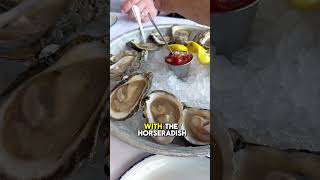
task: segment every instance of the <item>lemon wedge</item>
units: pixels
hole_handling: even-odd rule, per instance
[[[189,41],[186,46],[190,52],[197,54],[197,53],[202,52],[206,52],[206,49],[204,47],[197,43],[193,41]]]
[[[187,52],[188,50],[189,49],[185,46],[181,44],[170,44],[169,46],[172,51],[175,52],[173,51],[178,51]]]
[[[210,54],[206,52],[199,52],[197,55],[199,63],[205,65],[211,64],[210,63]]]
[[[210,55],[211,54],[207,53],[207,50],[199,44],[193,41],[189,41],[188,43],[187,41],[187,47],[190,52],[197,54],[198,60],[200,64],[204,64],[205,65],[210,64]]]

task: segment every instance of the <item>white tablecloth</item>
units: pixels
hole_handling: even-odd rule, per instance
[[[117,179],[131,166],[137,161],[148,155],[149,154],[138,149],[128,145],[120,140],[111,135],[110,140],[110,179],[112,180]],[[139,27],[137,23],[133,21],[129,21],[125,15],[117,13],[111,13],[117,15],[118,20],[110,29],[110,38],[111,40],[120,35],[131,30],[136,29]],[[156,17],[154,19],[157,24],[184,24],[195,25],[198,24],[190,20],[174,18],[166,17]],[[149,22],[143,25],[147,26],[153,25]]]

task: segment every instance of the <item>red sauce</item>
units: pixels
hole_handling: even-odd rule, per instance
[[[190,53],[182,52],[176,52],[174,53],[170,53],[165,59],[165,60],[168,64],[175,65],[182,65],[187,63],[191,61],[193,57],[194,56]]]
[[[223,12],[230,11],[242,8],[247,6],[256,1],[257,0],[214,0],[212,1],[211,2],[211,12]]]

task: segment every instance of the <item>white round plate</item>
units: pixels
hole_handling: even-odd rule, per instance
[[[175,157],[158,155],[154,155],[144,159],[135,165],[124,174],[119,180],[181,180],[179,179],[188,180],[210,180],[210,158],[190,157]]]

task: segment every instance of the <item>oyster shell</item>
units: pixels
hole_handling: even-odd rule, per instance
[[[132,48],[138,51],[144,51],[142,50],[151,51],[155,51],[159,48],[156,44],[148,42],[146,43],[139,42],[135,40],[132,40],[128,42],[127,45]]]
[[[185,139],[191,143],[195,145],[206,145],[210,144],[210,111],[208,110],[203,109],[191,108],[188,107],[183,110],[183,122],[182,129],[183,129],[187,131],[187,136],[185,136]]]
[[[228,174],[232,174],[234,179],[241,180],[253,180],[257,179],[266,180],[315,180],[320,179],[320,172],[315,170],[320,168],[320,157],[318,152],[313,152],[306,150],[298,150],[292,149],[286,150],[282,150],[271,147],[249,143],[244,141],[242,137],[239,137],[242,139],[235,139],[234,146],[242,146],[233,148],[237,150],[234,153],[232,161],[234,168],[233,172],[227,172]]]
[[[16,60],[27,59],[34,57],[36,53],[41,50],[37,42],[50,28],[54,26],[58,19],[63,13],[70,5],[73,1],[58,0],[22,0],[20,1],[7,1],[15,5],[10,5],[10,9],[4,13],[0,14],[0,57],[8,59],[12,59]]]
[[[152,78],[152,74],[151,72],[147,72],[145,73],[139,73],[132,75],[126,79],[125,79],[120,83],[112,91],[110,95],[110,117],[115,120],[123,120],[130,117],[136,113],[139,108],[140,103],[146,93],[150,87],[151,86]]]
[[[177,44],[186,44],[189,40],[190,35],[192,34],[192,30],[186,27],[182,26],[173,26],[172,29],[172,35],[174,39],[174,42]]]
[[[0,175],[1,179],[61,179],[80,163],[84,159],[89,157],[96,141],[98,128],[100,124],[97,117],[106,101],[108,85],[107,80],[108,73],[106,67],[105,51],[106,47],[102,42],[93,40],[85,42],[64,48],[57,55],[58,61],[52,66],[22,83],[8,98],[4,103],[0,111]]]
[[[194,41],[198,43],[202,46],[206,48],[206,49],[210,49],[210,30],[206,30],[208,31],[202,32],[200,33],[195,36]]]
[[[118,54],[110,57],[110,76],[112,79],[121,77],[129,68],[131,66],[138,60],[138,54],[136,51],[132,50],[124,50],[126,51],[122,51]]]
[[[165,45],[165,42],[166,41],[168,43],[171,43],[172,39],[172,37],[170,36],[163,35],[163,37],[165,40],[165,41],[163,41],[162,37],[161,36],[158,32],[152,32],[150,35],[150,36],[154,42],[158,44],[159,45]]]
[[[111,55],[110,60],[110,64],[114,64],[121,60],[123,57],[128,56],[136,56],[138,55],[137,51],[133,50],[126,50],[122,51],[116,55]]]
[[[183,105],[174,95],[167,92],[165,91],[157,90],[152,92],[145,98],[144,103],[144,115],[148,122],[151,123],[171,123],[169,124],[177,123],[180,129],[182,123],[182,119]],[[160,137],[152,137],[157,143],[162,144],[167,144],[171,143],[174,139],[176,137],[164,137],[158,136]]]

